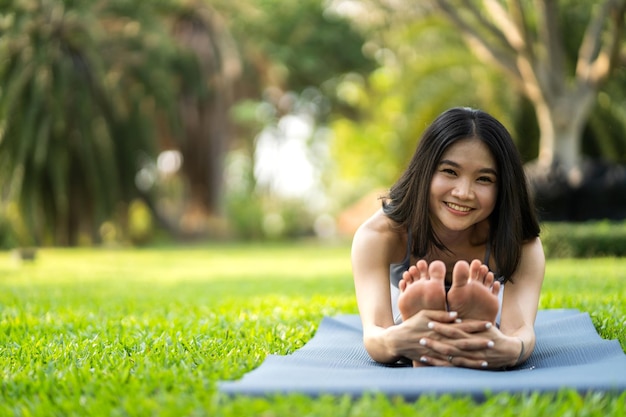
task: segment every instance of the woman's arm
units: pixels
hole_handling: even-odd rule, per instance
[[[527,359],[534,350],[536,340],[534,328],[545,271],[545,256],[540,239],[537,238],[523,246],[520,264],[510,282],[505,285],[501,318],[500,329],[503,334],[510,337],[519,338],[520,354],[511,360],[508,366],[512,366],[521,363]],[[523,353],[521,348],[523,342]]]
[[[393,234],[379,212],[360,227],[355,234],[353,241],[351,256],[356,297],[363,328],[363,338],[366,349],[372,358],[378,362],[385,363],[395,362],[401,358],[394,340],[395,329],[390,329],[394,324],[392,313],[389,280],[389,268],[395,243]]]

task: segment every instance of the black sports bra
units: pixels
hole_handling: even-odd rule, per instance
[[[402,278],[403,273],[409,269],[410,265],[410,260],[412,241],[412,235],[409,231],[407,245],[407,250],[404,259],[400,263],[396,263],[390,264],[390,281],[393,286],[397,288],[399,287],[399,283]],[[491,246],[489,241],[487,241],[486,249],[485,254],[484,264],[488,265],[491,254],[490,253]],[[445,284],[446,292],[448,292],[451,286],[451,285],[447,283]],[[496,279],[502,283],[504,282],[504,277],[500,277]]]

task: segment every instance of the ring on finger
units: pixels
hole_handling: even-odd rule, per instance
[[[449,355],[447,359],[449,363],[450,362],[451,363],[454,358],[452,355]]]

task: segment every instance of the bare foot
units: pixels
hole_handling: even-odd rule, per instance
[[[445,274],[446,268],[444,263],[440,261],[434,261],[429,265],[425,260],[419,260],[415,266],[411,266],[408,271],[404,272],[402,279],[399,283],[399,287],[401,291],[398,301],[398,306],[404,321],[423,310],[446,310],[445,289]],[[414,360],[413,367],[421,367],[426,365]]]
[[[445,310],[446,306],[444,280],[445,280],[445,264],[440,261],[434,261],[429,265],[425,260],[419,260],[415,266],[411,266],[408,271],[404,272],[402,279],[399,283],[399,287],[401,291],[398,301],[398,306],[402,316],[404,321],[422,310]]]
[[[484,320],[494,323],[499,309],[499,303],[498,296],[500,288],[500,282],[494,280],[494,274],[489,271],[488,267],[478,260],[475,260],[470,264],[464,261],[458,261],[455,265],[453,271],[452,285],[447,296],[448,306],[450,311],[456,311],[461,318]]]

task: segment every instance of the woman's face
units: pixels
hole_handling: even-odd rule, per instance
[[[497,195],[497,187],[498,175],[496,162],[489,148],[481,140],[474,138],[468,138],[457,141],[446,150],[436,168],[431,182],[429,207],[433,226],[439,233],[463,231],[488,218],[495,206]]]

